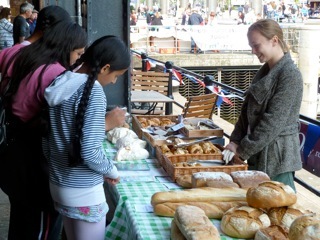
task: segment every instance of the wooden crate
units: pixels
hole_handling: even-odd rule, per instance
[[[156,147],[156,156],[158,160],[162,166],[171,178],[176,182],[177,176],[190,175],[197,172],[224,172],[229,174],[235,171],[243,171],[248,169],[248,165],[239,158],[235,156],[232,161],[228,165],[214,166],[200,166],[180,167],[174,166],[175,163],[184,162],[192,160],[203,160],[218,159],[222,159],[222,155],[217,156],[216,154],[191,154],[177,155],[167,156],[162,153],[160,147]],[[215,145],[223,152],[223,147],[219,145]]]
[[[142,127],[140,123],[139,118],[144,118],[148,119],[155,118],[159,118],[161,121],[161,118],[167,118],[171,120],[172,122],[176,123],[178,118],[178,115],[162,115],[158,116],[152,115],[132,115],[132,127],[133,131],[137,134],[140,139],[144,138],[143,137],[153,146],[157,146],[161,145],[166,142],[163,140],[158,140],[154,139],[152,135],[148,133],[142,131]]]
[[[224,130],[219,127],[212,122],[212,124],[217,128],[212,129],[208,129],[204,130],[196,129],[191,130],[186,128],[185,127],[180,130],[185,136],[192,138],[199,138],[211,136],[223,137]],[[209,119],[197,118],[185,118],[184,121],[187,121],[193,124],[194,125],[196,125],[199,121],[204,120],[210,121]]]

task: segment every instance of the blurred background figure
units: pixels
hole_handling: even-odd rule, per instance
[[[10,20],[11,15],[11,11],[10,8],[5,7],[1,9],[0,14],[0,50],[5,48],[10,47],[13,45],[13,25]]]
[[[38,11],[34,9],[32,12],[31,16],[27,19],[27,21],[29,25],[30,31],[30,35],[32,35],[35,29],[37,21],[38,13]]]
[[[27,2],[20,4],[20,14],[14,18],[13,25],[13,34],[14,44],[20,43],[30,36],[30,30],[29,25],[26,20],[27,19],[32,15],[32,11],[34,10],[34,6],[31,4]]]

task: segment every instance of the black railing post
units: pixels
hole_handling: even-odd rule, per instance
[[[205,90],[205,94],[209,94],[213,92],[207,88],[209,86],[213,86],[214,84],[214,77],[211,75],[206,75],[203,80],[203,81],[205,85],[206,86]]]
[[[172,99],[173,99],[173,94],[172,77],[172,70],[173,62],[167,61],[165,64],[166,70],[169,74],[169,78],[168,89],[167,96]],[[165,114],[167,115],[171,115],[173,111],[173,104],[171,103],[166,103],[165,106]]]
[[[142,65],[142,70],[143,72],[147,72],[147,58],[148,58],[146,53],[141,53]]]

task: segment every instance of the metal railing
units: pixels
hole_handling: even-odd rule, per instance
[[[250,25],[227,25],[219,24],[213,27],[207,26],[185,26],[181,25],[153,26],[131,26],[130,41],[131,49],[148,54],[173,54],[190,52],[191,48],[191,39],[192,37],[196,44],[202,50],[204,54],[215,53],[246,53],[251,52],[247,39],[247,30]],[[298,25],[291,25],[285,24],[281,26],[283,30],[285,42],[290,46],[293,52],[297,52],[300,41],[300,31],[295,27]]]

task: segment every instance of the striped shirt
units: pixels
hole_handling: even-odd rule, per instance
[[[13,41],[13,24],[6,19],[4,18],[0,20],[0,49],[9,48],[7,47],[12,47],[14,42]]]
[[[55,201],[59,200],[59,203],[70,206],[76,206],[80,200],[83,204],[92,205],[92,199],[100,199],[101,192],[97,191],[97,186],[103,184],[103,175],[112,178],[117,178],[118,174],[117,170],[114,166],[112,160],[107,158],[102,147],[102,143],[105,138],[105,116],[107,104],[105,94],[102,87],[98,81],[95,82],[89,100],[87,109],[84,116],[83,134],[81,141],[81,156],[84,163],[76,167],[68,167],[68,155],[69,147],[75,132],[75,118],[85,83],[87,79],[88,75],[70,72],[66,72],[55,80],[45,91],[45,97],[49,105],[49,110],[51,127],[49,137],[44,142],[44,151],[49,163],[50,179],[50,183],[56,186],[50,188]],[[75,202],[70,203],[68,198],[74,198]],[[85,196],[82,195],[85,190]]]

